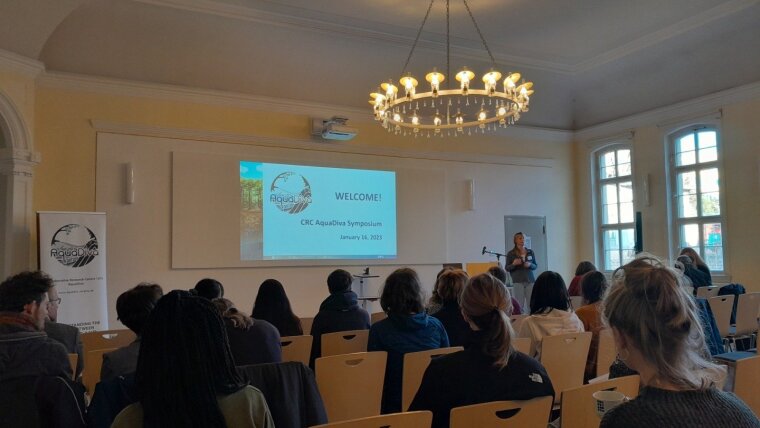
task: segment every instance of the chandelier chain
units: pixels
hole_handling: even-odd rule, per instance
[[[450,4],[449,0],[446,0],[446,77],[450,76],[450,9],[449,4]],[[447,87],[451,88],[451,81],[449,78],[447,85]]]
[[[411,59],[416,47],[420,37],[425,24],[427,20],[432,7],[435,0],[431,0],[425,15],[416,36],[413,44],[407,58],[405,63],[401,74],[404,75],[406,73],[408,65]]]
[[[486,41],[481,31],[467,2],[467,0],[463,0],[463,2],[469,15],[478,34],[484,47],[488,54],[491,60],[493,66],[496,67],[496,62],[492,53],[486,42]]]

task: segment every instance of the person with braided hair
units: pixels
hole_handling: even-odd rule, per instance
[[[694,300],[683,285],[681,273],[650,257],[641,257],[616,270],[613,274],[610,290],[603,303],[603,318],[612,331],[620,360],[640,374],[642,388],[637,398],[614,408],[604,415],[600,428],[648,427],[653,428],[669,427],[754,428],[760,427],[760,421],[739,397],[716,388],[715,381],[724,375],[709,359],[704,336]]]
[[[162,297],[155,306],[142,333],[142,339],[136,374],[136,380],[139,402],[126,407],[114,420],[113,428],[153,427],[244,428],[273,428],[274,424],[263,394],[256,388],[245,385],[235,367],[223,321],[218,311],[210,301],[186,291],[175,290]]]
[[[515,350],[512,345],[514,334],[507,315],[511,310],[511,298],[508,290],[501,282],[490,274],[484,273],[469,279],[461,295],[462,314],[472,330],[472,340],[465,350],[433,359],[425,372],[419,389],[410,406],[410,411],[429,410],[433,412],[433,428],[449,427],[451,408],[501,400],[525,400],[543,396],[554,396],[554,389],[544,367],[536,360]]]

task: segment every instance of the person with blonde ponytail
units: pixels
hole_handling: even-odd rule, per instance
[[[515,350],[511,342],[514,335],[508,316],[511,311],[511,300],[509,292],[502,282],[486,272],[469,279],[463,291],[460,300],[462,314],[472,330],[472,340],[465,350],[433,359],[425,372],[422,382],[409,410],[429,410],[433,412],[433,428],[449,427],[451,408],[500,400],[525,400],[542,396],[554,396],[553,386],[543,366],[536,360]]]
[[[744,403],[733,394],[718,390],[714,382],[724,374],[710,362],[695,303],[683,285],[680,273],[651,257],[641,257],[614,271],[611,289],[603,303],[603,318],[612,330],[619,357],[626,365],[641,375],[642,390],[637,398],[614,408],[603,417],[600,428],[645,427],[649,428],[694,427],[729,428],[760,427],[760,421]]]

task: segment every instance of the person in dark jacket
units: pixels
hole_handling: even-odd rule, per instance
[[[425,313],[419,278],[416,272],[409,268],[400,268],[387,277],[380,298],[381,307],[389,316],[385,319],[377,322],[371,326],[368,341],[368,351],[384,351],[388,352],[381,408],[383,414],[401,412],[403,361],[405,353],[441,348],[449,346],[448,336],[441,322]]]
[[[75,368],[75,379],[79,378],[83,370],[84,365],[83,346],[80,333],[78,328],[67,324],[59,323],[57,318],[59,305],[61,304],[62,300],[59,296],[55,286],[52,286],[48,292],[49,303],[48,310],[48,315],[46,320],[44,329],[49,337],[63,344],[69,354],[78,354],[77,364]]]
[[[370,328],[370,318],[368,312],[358,306],[358,296],[350,289],[354,278],[349,272],[338,268],[327,277],[327,284],[330,295],[321,304],[318,312],[313,321],[311,332],[313,338],[310,362],[310,366],[314,368],[314,361],[321,356],[321,334],[352,330],[365,330]]]
[[[275,327],[266,321],[262,320],[256,320],[240,312],[231,301],[225,298],[218,298],[211,301],[223,317],[232,353],[236,366],[243,366],[255,364],[278,363],[282,361],[282,352],[279,333]]]
[[[462,316],[461,309],[458,302],[460,295],[468,279],[468,275],[461,269],[446,271],[438,280],[438,293],[443,304],[441,309],[431,316],[437,318],[443,325],[449,338],[450,346],[463,346],[468,345],[472,331],[469,325]]]
[[[465,350],[433,359],[425,372],[419,389],[410,406],[409,411],[428,410],[433,412],[433,428],[444,428],[449,426],[451,408],[500,400],[526,400],[543,396],[554,396],[554,389],[545,369],[537,360],[514,350],[511,340],[515,335],[507,315],[511,305],[508,291],[499,280],[488,274],[482,274],[471,278],[465,287],[461,297],[461,308],[466,320],[473,330],[473,345]]]
[[[205,278],[199,281],[198,281],[193,290],[198,296],[211,300],[224,297],[224,288],[222,284],[217,280],[210,278]]]

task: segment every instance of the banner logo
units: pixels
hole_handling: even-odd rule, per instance
[[[291,214],[296,214],[305,210],[312,201],[311,187],[306,178],[295,172],[283,172],[274,179],[270,187],[270,201],[279,209],[284,212]]]
[[[77,268],[84,266],[91,262],[99,254],[98,249],[98,243],[95,234],[87,227],[77,224],[69,224],[60,228],[54,235],[51,243],[50,256],[54,258],[65,266]]]

